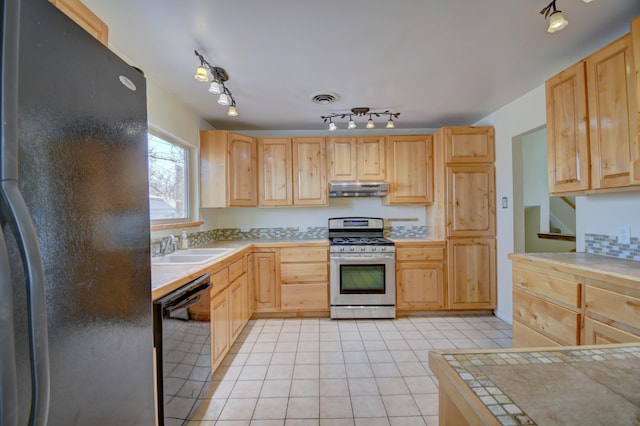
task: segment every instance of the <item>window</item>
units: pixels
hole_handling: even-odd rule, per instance
[[[171,141],[166,137],[156,134],[148,133],[148,139],[150,218],[152,222],[181,222],[188,221],[190,217],[189,206],[189,149]]]

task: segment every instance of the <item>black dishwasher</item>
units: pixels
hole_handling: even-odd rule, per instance
[[[196,408],[196,404],[211,376],[211,332],[209,315],[204,314],[209,310],[209,289],[211,285],[209,274],[205,274],[174,291],[153,303],[154,337],[154,346],[156,353],[156,367],[158,414],[159,425],[179,425],[186,424]]]

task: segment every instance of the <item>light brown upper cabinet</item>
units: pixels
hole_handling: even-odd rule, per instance
[[[635,82],[632,74],[633,58],[631,35],[627,34],[592,54],[584,60],[563,71],[546,82],[547,121],[549,190],[550,194],[583,193],[631,187],[630,166],[635,154],[634,142],[637,132],[637,111]]]
[[[255,207],[257,203],[257,194],[256,187],[257,179],[256,140],[249,136],[223,131],[200,131],[200,177],[201,207],[205,208],[216,207]]]
[[[327,144],[328,177],[329,181],[384,181],[386,177],[385,166],[385,140],[384,136],[371,136],[369,137],[340,137],[328,139]]]
[[[494,146],[494,127],[478,127],[468,126],[466,127],[445,127],[441,129],[443,133],[444,138],[447,142],[446,147],[446,163],[492,163],[495,161]]]
[[[626,187],[630,185],[630,167],[632,143],[635,139],[637,130],[636,119],[636,101],[634,76],[632,71],[633,59],[630,34],[628,34],[589,56],[586,60],[588,112],[590,127],[589,144],[590,142],[592,168],[591,189]]]
[[[81,27],[104,45],[108,47],[108,26],[86,6],[80,0],[49,0],[49,1]]]
[[[293,203],[293,181],[292,144],[291,139],[285,138],[274,138],[270,139],[259,139],[258,144],[258,206],[291,206]]]
[[[307,137],[305,138],[295,138],[292,140],[293,166],[293,204],[298,206],[321,205],[328,205],[326,169],[325,139],[321,137]]]
[[[631,170],[631,180],[633,184],[640,184],[640,16],[634,19],[631,23],[631,29],[634,65],[636,92],[636,106],[634,112],[631,114],[635,114],[637,126],[636,131],[636,135],[631,153],[632,153]]]
[[[589,153],[587,117],[585,62],[579,62],[548,80],[545,85],[546,99],[548,168],[549,190],[550,194],[581,191],[589,189]]]
[[[433,140],[432,135],[413,135],[411,136],[386,136],[386,152],[387,178],[389,182],[389,193],[384,200],[384,204],[433,204]]]
[[[267,138],[258,140],[258,205],[262,207],[328,205],[326,174],[325,145],[325,139],[320,137],[311,138]]]

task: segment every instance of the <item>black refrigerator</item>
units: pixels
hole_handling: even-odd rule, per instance
[[[0,194],[0,425],[153,425],[155,421],[152,316],[150,275],[146,92],[146,80],[140,71],[131,67],[45,0],[2,0],[2,74]]]

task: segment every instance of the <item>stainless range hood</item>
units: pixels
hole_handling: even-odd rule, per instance
[[[329,182],[329,197],[382,197],[388,194],[388,182]]]

